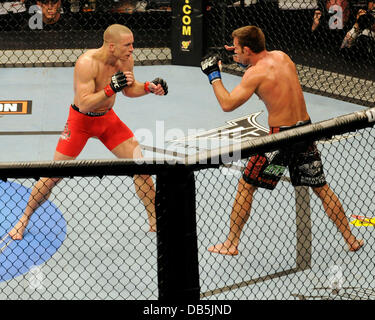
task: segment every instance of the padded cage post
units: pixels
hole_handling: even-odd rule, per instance
[[[199,300],[200,292],[199,279],[198,256],[196,225],[195,200],[195,180],[194,173],[185,167],[174,167],[157,175],[156,184],[157,191],[156,196],[157,233],[158,267],[158,274],[159,300]]]
[[[201,60],[203,48],[202,36],[203,20],[202,8],[203,2],[202,0],[174,0],[172,3],[172,22],[171,39],[172,43],[171,47],[172,59],[172,64],[176,65],[193,66],[199,66]]]
[[[297,268],[301,271],[306,270],[311,268],[312,254],[312,233],[310,201],[309,188],[304,186],[295,188],[296,206],[296,224],[297,228],[296,233],[297,238],[296,255]]]

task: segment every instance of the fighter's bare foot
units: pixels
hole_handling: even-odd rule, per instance
[[[23,223],[19,221],[12,230],[9,231],[9,236],[14,240],[21,240],[23,239],[23,235],[26,227]]]
[[[29,217],[27,215],[23,215],[13,228],[13,229],[8,232],[9,236],[14,240],[22,240],[26,227],[27,226],[29,221]]]
[[[225,255],[230,255],[235,256],[233,255],[238,255],[238,251],[237,246],[233,245],[230,241],[225,241],[224,243],[209,247],[208,250],[209,251],[213,253],[217,253]]]
[[[364,245],[364,241],[362,240],[353,239],[355,240],[348,242],[349,251],[353,252],[357,251]]]

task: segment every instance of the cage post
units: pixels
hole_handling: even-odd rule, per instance
[[[196,225],[195,200],[195,180],[194,173],[186,168],[177,166],[164,171],[157,175],[156,185],[157,245],[158,255],[158,278],[159,300],[163,301],[199,300],[200,292],[199,279],[198,256]]]
[[[193,66],[199,66],[202,57],[203,45],[202,35],[203,27],[203,16],[202,12],[203,0],[174,0],[172,3],[172,27],[171,42],[172,64],[176,65]]]
[[[296,258],[297,268],[302,271],[311,268],[312,250],[312,239],[311,222],[310,201],[309,188],[304,186],[301,187],[295,187],[296,207],[296,224],[297,228],[296,233],[297,238],[296,253]]]

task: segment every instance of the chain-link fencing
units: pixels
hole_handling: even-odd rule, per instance
[[[0,205],[0,299],[152,299],[189,294],[204,299],[373,299],[373,226],[373,136],[373,111],[369,111],[365,120],[366,124],[348,121],[347,125],[314,127],[311,132],[287,133],[290,137],[315,139],[321,155],[328,183],[340,201],[353,234],[364,241],[364,245],[358,252],[349,252],[343,236],[326,213],[321,201],[311,189],[293,188],[288,178],[283,178],[274,191],[259,189],[254,195],[250,217],[244,227],[236,257],[208,252],[208,247],[225,241],[230,227],[230,216],[242,171],[251,153],[272,151],[288,144],[290,140],[265,137],[240,150],[243,159],[232,164],[187,166],[189,172],[194,172],[194,179],[181,186],[182,197],[170,190],[160,192],[159,175],[169,175],[174,166],[158,163],[147,165],[88,161],[61,165],[50,163],[1,164]],[[237,27],[254,24],[264,29],[269,50],[284,50],[295,61],[304,90],[369,106],[374,103],[374,41],[372,20],[373,12],[366,1],[239,1],[218,0],[205,2],[203,15],[204,51],[220,53],[226,71],[242,75],[242,70],[234,64],[223,46],[232,42],[231,33]],[[171,1],[45,1],[57,7],[52,17],[43,17],[44,2],[26,0],[22,2],[0,1],[0,63],[1,67],[72,66],[84,50],[101,46],[103,31],[112,23],[126,24],[134,32],[136,49],[134,55],[136,65],[171,63],[173,16]],[[9,233],[23,214],[36,180],[43,175],[50,177],[63,177],[46,202],[33,214],[21,240],[15,240]],[[155,232],[150,232],[147,211],[135,188],[132,175],[150,173],[156,188],[156,212],[169,212]]]
[[[1,60],[0,65],[8,67],[53,66],[72,66],[80,55],[88,49],[101,47],[103,40],[103,32],[111,24],[123,24],[127,26],[133,31],[136,49],[134,53],[135,64],[165,64],[171,61],[170,49],[171,9],[170,1],[156,1],[152,0],[142,1],[127,0],[79,1],[60,0],[56,1],[41,1],[25,0],[24,3],[15,0],[12,7],[9,2],[0,4],[0,26],[1,30],[0,39]]]
[[[271,0],[243,1],[220,0],[211,2],[206,13],[207,51],[219,53],[227,63],[226,70],[232,72],[241,74],[241,69],[232,64],[231,56],[224,48],[224,44],[232,44],[231,34],[234,29],[247,25],[256,25],[265,32],[267,50],[281,50],[287,53],[297,65],[300,79],[305,91],[317,93],[370,106],[374,101],[374,82],[375,17],[375,11],[368,1],[316,1],[312,0],[276,1]]]
[[[231,32],[236,28],[251,24],[259,26],[265,32],[268,50],[283,50],[296,62],[301,82],[305,90],[359,103],[368,106],[374,102],[374,31],[374,10],[367,1],[348,1],[342,0],[332,1],[310,0],[280,1],[272,0],[219,0],[215,1],[203,1],[204,6],[189,3],[184,10],[203,10],[203,37],[202,54],[209,52],[221,53],[226,71],[241,74],[242,70],[232,63],[231,58],[224,49],[224,45],[232,43]],[[72,66],[80,55],[87,49],[101,46],[103,32],[109,24],[118,23],[127,25],[134,32],[136,49],[134,53],[135,63],[139,65],[148,64],[167,64],[171,62],[171,47],[175,45],[172,40],[173,20],[181,18],[180,13],[172,12],[172,2],[167,0],[128,0],[78,1],[74,0],[44,1],[25,0],[24,2],[14,1],[0,2],[0,51],[0,65],[5,67],[46,66]],[[47,6],[51,6],[50,15],[46,18]]]
[[[129,160],[73,161],[34,163],[3,163],[0,167],[1,187],[0,191],[1,237],[0,298],[5,299],[137,299],[199,298],[213,300],[288,299],[373,299],[374,295],[373,214],[373,183],[374,135],[373,129],[374,109],[364,111],[296,129],[244,142],[228,149],[190,156],[184,161],[175,160],[134,162]],[[210,246],[224,242],[229,232],[231,214],[240,178],[249,155],[281,149],[292,155],[298,142],[314,140],[318,145],[328,183],[336,197],[330,193],[324,201],[308,188],[291,186],[288,171],[273,191],[260,189],[255,193],[250,218],[245,224],[236,255],[217,254],[207,250]],[[22,240],[15,238],[14,229],[38,195],[48,196],[51,189],[51,196],[32,214],[25,230],[21,228]],[[143,195],[148,194],[152,184],[135,189],[134,179],[139,175],[151,175],[156,185],[156,197],[145,201]],[[45,190],[34,182],[41,175],[64,178],[54,188]],[[155,203],[157,222],[157,232],[150,232],[147,203]],[[353,237],[349,237],[341,228],[345,225],[351,230]],[[344,212],[343,218],[334,210],[342,204]],[[333,214],[322,204],[333,202]],[[348,249],[358,249],[359,239],[365,242],[356,252]],[[235,157],[234,162],[222,161]]]

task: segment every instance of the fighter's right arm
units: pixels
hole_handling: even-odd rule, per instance
[[[223,111],[228,112],[232,111],[244,104],[255,92],[258,86],[261,81],[263,72],[259,72],[257,68],[253,67],[251,71],[247,70],[244,75],[240,84],[238,85],[230,92],[225,88],[222,82],[220,70],[221,64],[220,58],[215,55],[204,57],[201,62],[201,68],[204,73],[208,75],[208,78],[213,88],[216,97]]]
[[[233,90],[229,92],[224,86],[221,80],[215,81],[212,85],[215,95],[221,107],[224,112],[230,112],[236,109],[244,104],[255,92],[260,83],[262,78],[262,74],[255,71],[254,72],[246,71],[240,83]]]
[[[80,111],[86,113],[94,110],[102,105],[104,101],[108,99],[107,95],[105,93],[103,89],[95,93],[95,79],[97,71],[97,68],[91,58],[83,56],[78,59],[75,66],[74,73],[74,88],[75,94],[74,103],[79,107]]]

